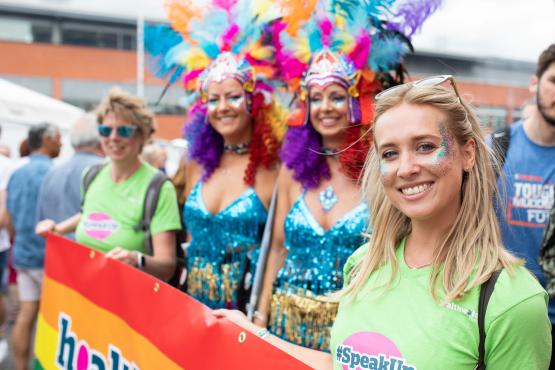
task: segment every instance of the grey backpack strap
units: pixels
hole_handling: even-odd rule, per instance
[[[82,176],[81,187],[81,196],[80,211],[82,214],[86,193],[89,188],[91,184],[98,174],[107,164],[105,163],[98,163],[100,164],[95,164],[91,166],[86,169],[84,175]]]
[[[493,272],[489,279],[481,285],[480,291],[478,311],[479,344],[479,355],[476,370],[486,370],[485,359],[485,341],[486,337],[485,330],[485,317],[488,303],[493,292],[496,283],[501,272],[501,270]]]
[[[162,171],[157,171],[151,180],[147,189],[143,205],[143,215],[141,221],[133,227],[137,231],[141,230],[145,232],[144,239],[144,253],[148,255],[153,255],[152,237],[150,227],[151,222],[157,208],[160,191],[165,181],[169,181],[169,179]]]

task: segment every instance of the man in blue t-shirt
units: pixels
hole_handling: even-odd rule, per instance
[[[14,232],[13,255],[13,263],[17,271],[17,283],[20,305],[15,324],[12,333],[12,344],[17,369],[23,369],[27,368],[30,352],[33,327],[38,313],[44,261],[44,239],[35,234],[36,214],[39,191],[43,178],[51,167],[53,158],[58,156],[61,148],[60,133],[59,128],[47,123],[34,126],[29,130],[28,139],[29,148],[31,152],[29,161],[13,173],[8,181],[6,206],[8,213],[8,223]]]
[[[503,171],[506,193],[501,195],[506,197],[506,204],[499,211],[499,219],[504,243],[507,248],[516,255],[526,260],[526,265],[537,277],[545,287],[545,279],[538,261],[543,232],[554,202],[555,162],[555,44],[551,44],[540,56],[536,72],[531,81],[530,90],[536,94],[536,107],[530,116],[512,125],[510,132],[510,143],[506,156]],[[555,300],[551,299],[549,305],[549,315],[552,327],[555,322]]]

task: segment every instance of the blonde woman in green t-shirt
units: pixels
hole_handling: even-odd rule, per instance
[[[52,220],[43,220],[36,227],[37,233],[44,234],[48,231],[65,234],[76,230],[76,241],[105,253],[109,257],[142,269],[146,272],[163,280],[169,280],[174,272],[176,263],[175,242],[175,230],[181,230],[181,225],[175,190],[170,182],[166,181],[162,186],[155,212],[150,225],[153,255],[144,255],[144,232],[135,230],[142,217],[144,198],[150,181],[158,170],[140,160],[141,150],[154,131],[154,122],[153,113],[148,109],[144,100],[133,96],[117,88],[113,88],[97,109],[98,129],[102,149],[110,161],[96,176],[87,189],[81,213],[57,224]]]
[[[392,88],[377,95],[373,130],[375,146],[368,158],[363,183],[371,210],[371,241],[354,253],[345,266],[345,287],[338,294],[340,305],[332,333],[330,355],[296,346],[278,339],[247,321],[237,312],[221,310],[215,313],[228,318],[317,369],[474,369],[478,362],[478,300],[480,287],[496,270],[502,270],[494,289],[485,315],[485,364],[488,369],[548,369],[551,350],[551,329],[547,314],[547,294],[532,275],[503,247],[493,204],[496,193],[496,180],[488,149],[476,116],[460,97],[451,76],[438,76]],[[438,85],[448,81],[452,84],[452,89]]]

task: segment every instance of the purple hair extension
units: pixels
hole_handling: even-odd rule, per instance
[[[309,122],[307,124],[300,126],[289,127],[287,131],[283,145],[280,154],[281,159],[289,169],[293,171],[293,175],[294,179],[300,182],[305,189],[316,188],[322,179],[329,179],[331,175],[325,156],[317,153],[322,152],[322,140],[321,136],[313,127]]]
[[[195,105],[190,109],[189,114],[190,119],[185,126],[185,138],[189,144],[188,154],[190,159],[194,160],[202,166],[204,170],[202,180],[207,180],[219,165],[221,156],[223,151],[223,139],[206,120],[206,108],[199,103]]]

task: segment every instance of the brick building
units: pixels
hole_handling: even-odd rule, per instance
[[[66,10],[49,5],[44,6],[20,5],[38,1],[12,2],[19,5],[0,5],[0,77],[86,109],[93,108],[111,86],[118,85],[132,92],[136,92],[137,61],[136,44],[137,29],[134,17],[113,16],[86,11]],[[486,127],[495,128],[519,118],[523,105],[531,98],[527,86],[534,69],[533,63],[496,59],[484,59],[465,56],[445,55],[430,53],[418,53],[407,58],[406,65],[412,76],[417,77],[434,74],[455,74],[460,91],[472,101]],[[164,83],[156,79],[146,71],[144,81],[144,95],[157,113],[159,129],[155,135],[160,139],[170,140],[179,137],[184,117],[184,110],[178,103],[184,92],[178,86],[170,87],[160,105],[154,106],[164,87]],[[163,14],[149,14],[153,21],[163,21]],[[59,0],[68,3],[72,0]]]

